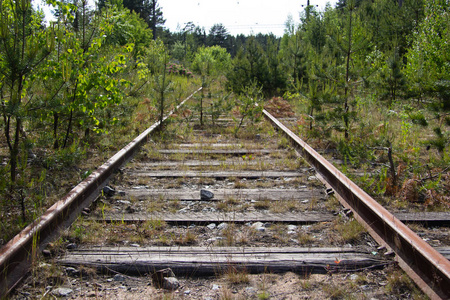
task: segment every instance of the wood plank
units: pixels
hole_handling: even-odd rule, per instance
[[[215,160],[191,160],[144,162],[134,163],[129,166],[127,170],[143,170],[154,169],[161,170],[180,169],[188,167],[191,168],[219,167],[223,169],[238,170],[246,169],[247,170],[267,170],[271,169],[280,170],[295,170],[305,172],[311,169],[306,167],[299,168],[297,163],[293,161],[266,159],[243,160],[241,157],[236,159],[229,159],[221,161]]]
[[[134,164],[134,167],[141,168],[147,168],[163,167],[167,168],[172,167],[180,167],[184,166],[189,167],[217,166],[236,166],[257,165],[261,164],[261,161],[256,160],[244,161],[241,157],[236,159],[229,159],[221,161],[217,160],[191,160],[169,161],[147,162],[139,162]],[[264,160],[265,165],[275,164],[277,162],[274,160]]]
[[[244,148],[245,145],[241,144],[233,143],[185,143],[181,144],[173,144],[174,149],[179,148],[208,148],[206,149],[215,148],[225,148],[230,150],[235,149],[239,149]]]
[[[179,170],[158,170],[154,171],[142,170],[126,170],[129,176],[147,177],[158,178],[169,178],[186,177],[184,178],[203,177],[214,178],[219,179],[232,177],[237,178],[257,179],[260,178],[278,178],[301,177],[306,173],[295,171],[201,171]]]
[[[152,220],[163,220],[168,223],[183,224],[203,224],[227,222],[237,223],[258,222],[301,224],[307,224],[321,222],[328,222],[334,220],[334,214],[325,212],[324,213],[314,212],[296,212],[276,213],[256,211],[252,212],[190,212],[167,213],[163,212],[147,213],[123,213],[105,214],[103,219],[95,218],[101,221],[121,222],[138,222]],[[409,217],[407,213],[399,216],[400,221],[405,222],[404,217],[410,222],[426,223],[429,222],[446,222],[436,219],[431,221],[424,217],[414,220],[412,218],[416,213]]]
[[[229,222],[232,223],[263,222],[278,222],[294,224],[308,224],[320,222],[327,222],[332,221],[335,217],[333,214],[325,212],[291,212],[281,213],[261,212],[257,211],[253,212],[198,212],[186,211],[188,212],[176,213],[159,212],[149,213],[144,213],[140,212],[132,213],[106,213],[100,217],[93,217],[94,220],[110,222],[139,222],[151,220],[162,220],[168,223],[173,223],[181,225],[188,224],[203,224]]]
[[[212,201],[220,201],[231,198],[242,200],[268,200],[272,201],[289,200],[302,200],[322,197],[323,193],[318,189],[309,189],[307,187],[300,189],[221,189],[207,189],[215,194]],[[129,189],[125,190],[124,189],[125,195],[129,195],[138,200],[156,198],[154,199],[169,200],[196,201],[200,201],[200,190],[182,189]]]
[[[441,247],[435,247],[436,250],[446,258],[449,260],[450,260],[450,246],[443,246]]]
[[[58,260],[60,264],[68,266],[87,266],[94,267],[100,270],[112,270],[123,273],[140,274],[150,273],[165,268],[171,268],[177,276],[187,275],[206,276],[220,274],[231,269],[243,269],[249,273],[263,273],[272,272],[277,273],[291,271],[304,274],[337,272],[342,271],[354,271],[366,268],[381,267],[393,262],[392,260],[349,248],[299,248],[287,247],[273,248],[257,247],[253,248],[239,247],[177,247],[98,247],[74,250],[66,253],[64,257]]]
[[[237,149],[233,150],[223,149],[211,149],[213,150],[201,149],[159,149],[158,152],[162,154],[201,154],[205,155],[209,154],[209,155],[213,154],[226,155],[239,155],[237,156],[252,154],[265,155],[278,152],[286,152],[286,150],[277,150],[255,149]]]
[[[444,225],[450,225],[450,212],[414,212],[412,213],[394,213],[395,216],[403,222],[408,223],[426,223],[429,225],[435,224]]]

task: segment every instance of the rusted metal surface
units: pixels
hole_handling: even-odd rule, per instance
[[[307,144],[264,109],[264,116],[282,130],[304,157],[335,191],[339,199],[344,206],[352,209],[356,218],[369,232],[378,243],[392,249],[396,254],[396,259],[400,265],[424,292],[432,299],[450,299],[450,262],[433,248],[355,184]]]
[[[110,176],[131,158],[147,140],[150,133],[151,133],[162,124],[158,121],[150,127],[117,153],[88,177],[74,188],[63,198],[52,206],[39,218],[27,227],[0,249],[0,298],[5,297],[20,281],[25,276],[36,257],[37,253],[45,247],[47,243],[59,235],[60,232],[74,221],[83,208],[87,207],[98,195],[100,190],[106,185]],[[193,96],[197,92],[202,89],[199,88],[175,108],[177,109]],[[174,112],[172,111],[161,121],[163,122]]]

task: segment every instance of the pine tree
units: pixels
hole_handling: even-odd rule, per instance
[[[156,39],[158,35],[157,32],[159,25],[163,25],[165,22],[161,8],[156,0],[123,0],[123,6],[136,13],[146,22],[153,33],[153,39]],[[99,9],[103,9],[108,2],[113,2],[110,0],[99,0],[98,5]]]

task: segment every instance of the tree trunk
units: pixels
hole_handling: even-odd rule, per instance
[[[53,112],[54,119],[53,126],[54,144],[53,148],[56,149],[60,148],[59,147],[58,137],[57,134],[57,130],[59,118],[59,114],[57,112]]]
[[[69,135],[71,131],[72,126],[73,114],[73,110],[72,108],[70,112],[69,123],[67,127],[66,133],[64,141],[63,148],[66,148],[68,140]]]
[[[346,69],[345,86],[345,90],[344,117],[344,125],[345,139],[348,140],[349,138],[349,118],[348,114],[349,110],[348,100],[349,92],[349,76],[350,62],[352,46],[352,16],[353,8],[350,8],[349,23],[348,45],[347,54]]]

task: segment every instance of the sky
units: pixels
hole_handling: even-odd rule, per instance
[[[223,24],[228,31],[232,35],[242,34],[246,35],[262,33],[271,33],[281,37],[285,29],[285,24],[290,14],[295,23],[299,23],[299,13],[303,12],[308,0],[197,0],[156,0],[162,10],[164,19],[166,19],[164,26],[172,32],[178,32],[182,30],[187,22],[193,22],[194,25],[205,29],[208,34],[210,29],[215,24]],[[318,11],[323,11],[327,2],[334,6],[337,0],[310,0],[310,5],[317,6]],[[90,6],[95,7],[96,0],[87,0]],[[42,8],[41,0],[36,0],[33,4],[38,5]],[[49,15],[49,8],[43,10]]]
[[[214,24],[222,23],[231,35],[244,34],[246,35],[262,33],[272,33],[278,36],[282,36],[285,29],[285,24],[289,14],[297,24],[299,20],[299,13],[305,9],[301,6],[306,6],[308,0],[218,0],[158,0],[158,4],[162,8],[163,16],[166,20],[165,27],[170,29],[171,32],[181,31],[187,22],[192,22],[197,26],[205,28],[206,34]],[[317,9],[320,11],[324,10],[326,3],[330,2],[333,6],[337,0],[310,0],[310,5],[318,5]]]

